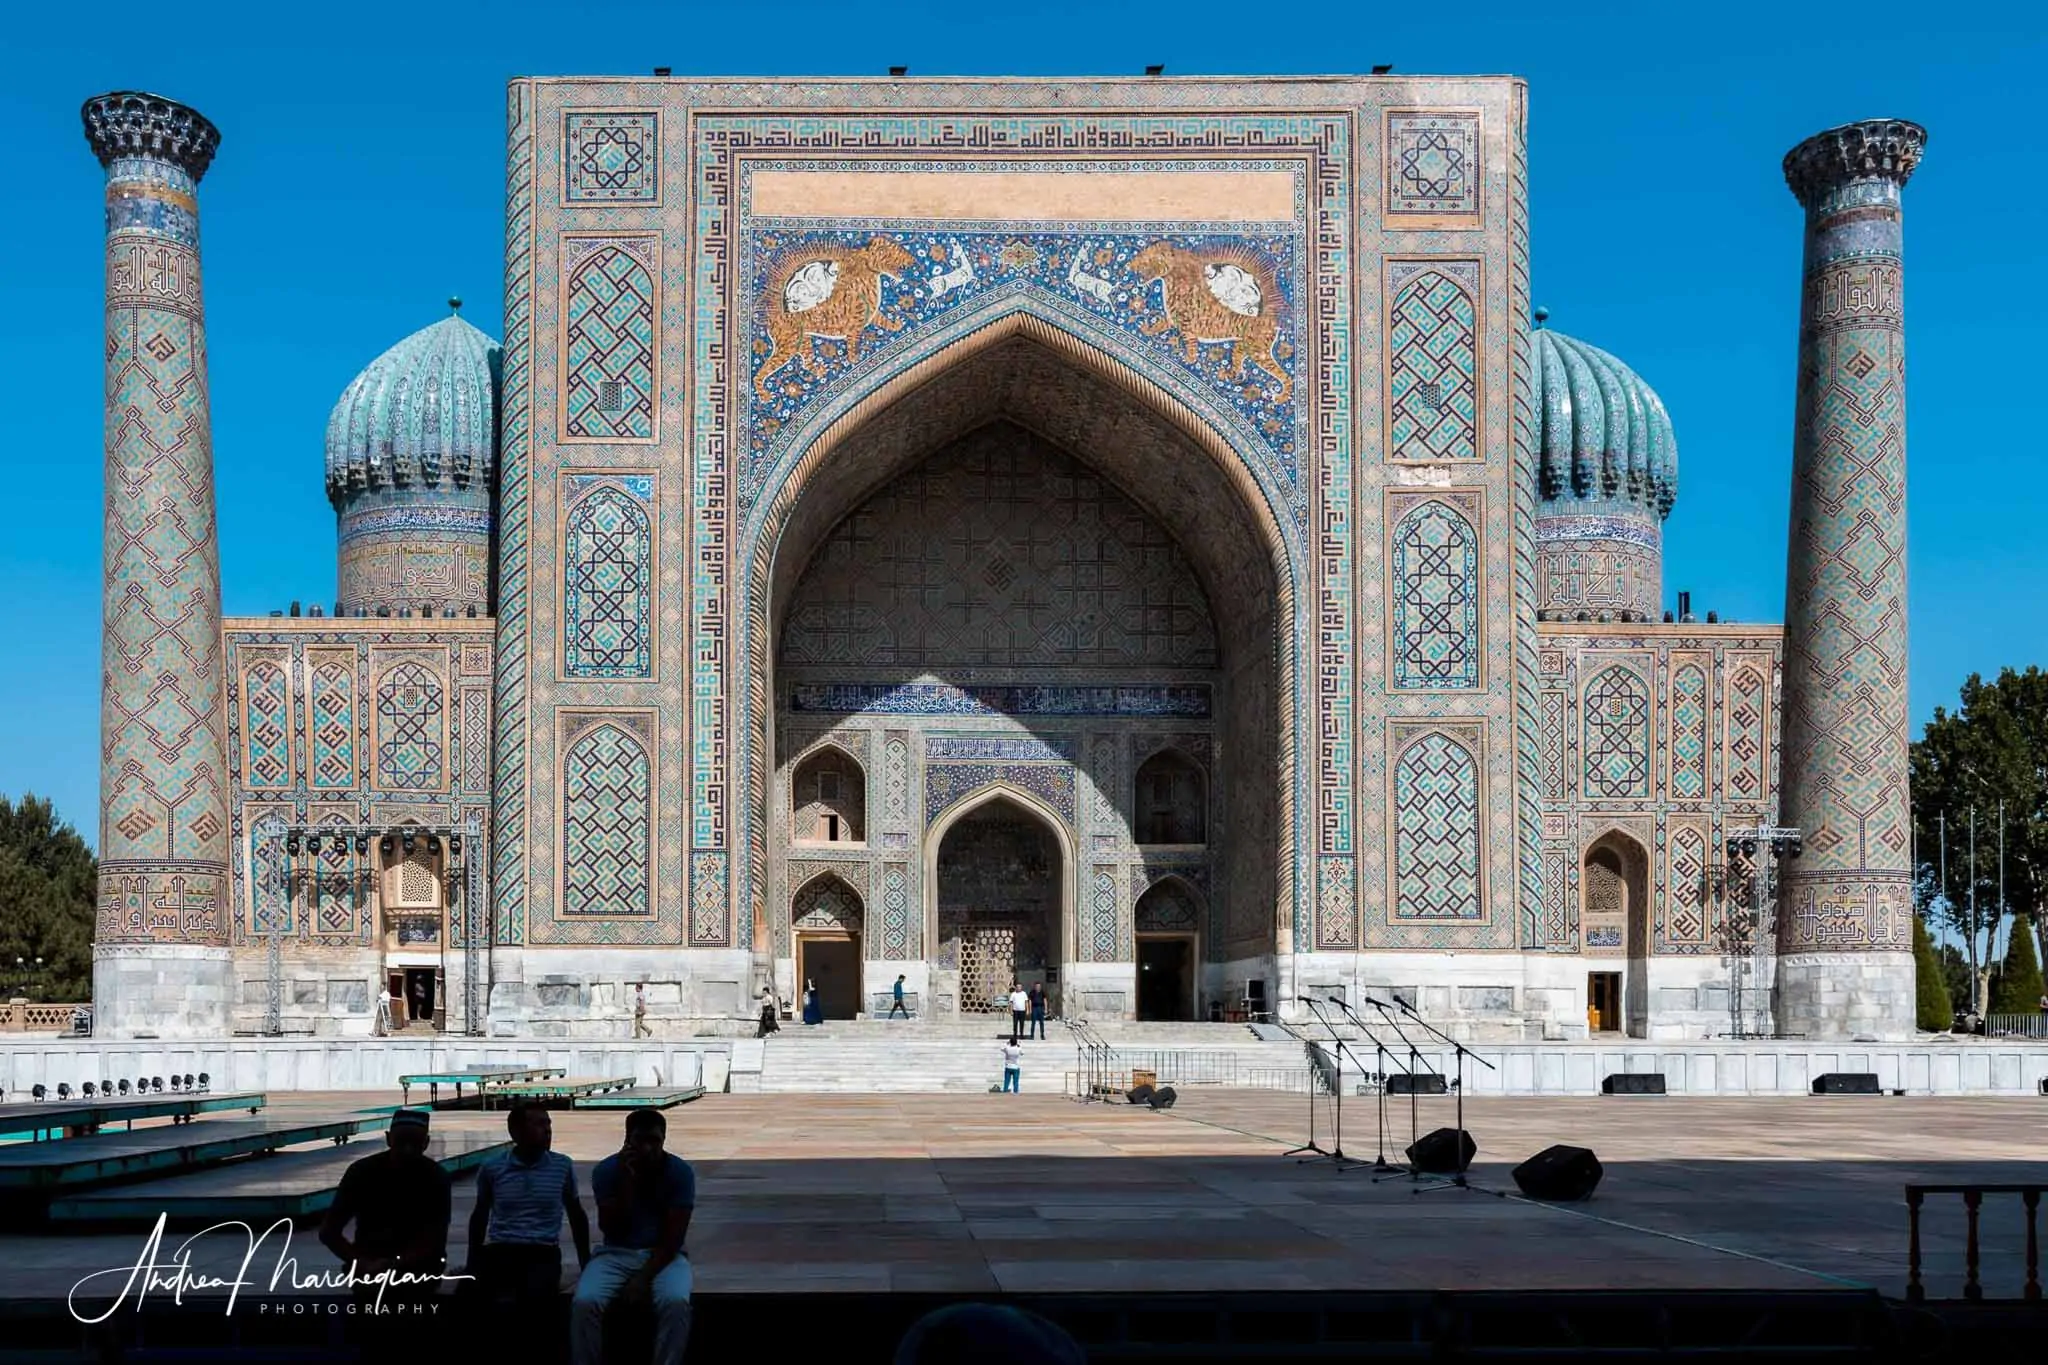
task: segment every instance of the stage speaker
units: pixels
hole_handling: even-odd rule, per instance
[[[1811,1089],[1814,1095],[1845,1095],[1860,1094],[1877,1095],[1883,1093],[1876,1073],[1824,1073],[1813,1080]]]
[[[1667,1094],[1666,1079],[1662,1073],[1648,1072],[1644,1073],[1611,1073],[1603,1079],[1601,1089],[1603,1095]]]
[[[1425,1135],[1405,1150],[1411,1169],[1420,1174],[1460,1174],[1468,1167],[1476,1152],[1476,1145],[1468,1132],[1450,1128],[1440,1128]]]
[[[1155,1093],[1155,1088],[1150,1085],[1139,1085],[1127,1091],[1127,1101],[1133,1105],[1144,1105],[1152,1103]]]
[[[1444,1076],[1438,1073],[1418,1073],[1411,1074],[1399,1073],[1387,1075],[1384,1092],[1389,1095],[1444,1095],[1448,1093]]]
[[[2041,1095],[2048,1096],[2048,1076],[2043,1076],[2038,1084]]]
[[[1152,1108],[1159,1110],[1171,1109],[1177,1100],[1177,1094],[1172,1086],[1162,1086],[1157,1089],[1150,1098],[1149,1102]]]
[[[1553,1201],[1574,1201],[1589,1198],[1602,1178],[1604,1168],[1590,1149],[1565,1145],[1553,1145],[1514,1168],[1512,1177],[1523,1193],[1533,1199]]]

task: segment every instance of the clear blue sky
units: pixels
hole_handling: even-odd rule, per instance
[[[224,147],[201,192],[226,610],[249,613],[334,595],[333,518],[322,493],[321,438],[330,405],[361,366],[460,292],[476,325],[500,331],[504,82],[510,75],[576,73],[880,75],[893,63],[927,74],[1129,74],[1157,61],[1182,74],[1354,72],[1388,61],[1404,72],[1515,73],[1530,80],[1535,291],[1557,327],[1621,355],[1665,397],[1680,437],[1681,493],[1667,532],[1666,585],[1739,620],[1781,619],[1801,217],[1777,169],[1783,152],[1807,134],[1857,117],[1908,116],[1931,128],[1930,153],[1907,193],[1913,711],[1922,720],[1969,672],[2042,661],[2048,614],[2037,578],[2048,511],[2035,291],[2048,271],[2048,197],[2032,141],[2048,33],[2033,6],[1613,5],[1255,6],[1196,3],[901,7],[362,3],[295,6],[30,5],[12,19],[0,103],[14,161],[0,219],[0,414],[5,414],[0,547],[0,793],[41,792],[94,838],[100,610],[102,176],[79,131],[80,100],[107,88],[144,87],[196,105],[224,130]]]

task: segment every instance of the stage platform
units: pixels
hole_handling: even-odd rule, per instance
[[[508,1102],[515,1099],[542,1100],[576,1100],[630,1090],[636,1085],[632,1076],[615,1077],[559,1077],[555,1079],[522,1081],[494,1085],[484,1092],[484,1103],[487,1108],[493,1100]]]
[[[32,1142],[69,1134],[83,1136],[108,1124],[123,1123],[131,1130],[135,1121],[162,1118],[183,1119],[209,1113],[245,1110],[254,1115],[264,1107],[267,1098],[261,1093],[178,1092],[141,1098],[51,1100],[0,1105],[0,1137],[19,1137],[33,1133]]]
[[[268,1117],[157,1125],[129,1132],[0,1147],[0,1194],[29,1194],[69,1186],[94,1185],[160,1171],[189,1170],[239,1156],[325,1140],[342,1141],[383,1122],[378,1115],[350,1114],[339,1117]]]
[[[700,1098],[704,1093],[702,1086],[634,1088],[604,1093],[582,1095],[575,1098],[572,1107],[579,1110],[626,1110],[640,1108],[668,1109]]]
[[[172,1226],[206,1225],[237,1218],[260,1230],[280,1218],[304,1218],[326,1211],[348,1165],[385,1148],[383,1137],[359,1137],[339,1145],[253,1157],[194,1172],[89,1192],[53,1201],[48,1214],[54,1224],[130,1225],[145,1231],[162,1215]],[[438,1134],[429,1141],[427,1155],[452,1174],[468,1170],[511,1147],[511,1139],[499,1133],[458,1131]]]
[[[438,1086],[450,1083],[455,1088],[457,1105],[461,1102],[463,1086],[473,1085],[480,1096],[488,1085],[563,1077],[567,1073],[560,1067],[527,1067],[511,1065],[501,1065],[402,1075],[398,1078],[402,1093],[400,1102],[409,1103],[410,1088],[423,1085],[429,1089],[429,1106],[438,1105]]]

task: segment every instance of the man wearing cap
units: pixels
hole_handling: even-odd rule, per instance
[[[321,1226],[320,1239],[344,1264],[352,1265],[356,1279],[373,1281],[357,1288],[358,1295],[384,1302],[429,1297],[439,1289],[438,1277],[444,1270],[451,1205],[451,1178],[427,1153],[430,1115],[423,1109],[398,1109],[390,1120],[386,1150],[357,1160],[347,1168]],[[384,1285],[373,1278],[386,1273],[426,1277],[416,1283]],[[353,1222],[353,1236],[344,1234]]]

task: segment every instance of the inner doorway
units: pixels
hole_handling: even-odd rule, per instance
[[[1188,1021],[1194,1017],[1193,986],[1194,943],[1191,937],[1180,935],[1142,935],[1137,936],[1137,1018],[1141,1021]]]
[[[1622,1027],[1622,974],[1618,972],[1593,972],[1588,974],[1588,1026],[1591,1033],[1621,1032]]]
[[[849,935],[806,935],[799,935],[796,955],[800,982],[815,982],[824,1018],[828,1020],[850,1020],[859,1016],[861,1000],[861,957],[858,937]]]
[[[436,972],[433,968],[411,967],[402,970],[402,981],[404,1012],[403,1018],[406,1023],[420,1022],[433,1025],[437,1009]]]
[[[1010,985],[1044,985],[1048,996],[1048,1014],[1058,1014],[1059,927],[1062,862],[1058,839],[1038,815],[1016,802],[1000,796],[959,817],[945,833],[937,857],[939,963],[958,966],[958,1008],[962,1013],[1007,1015]]]

